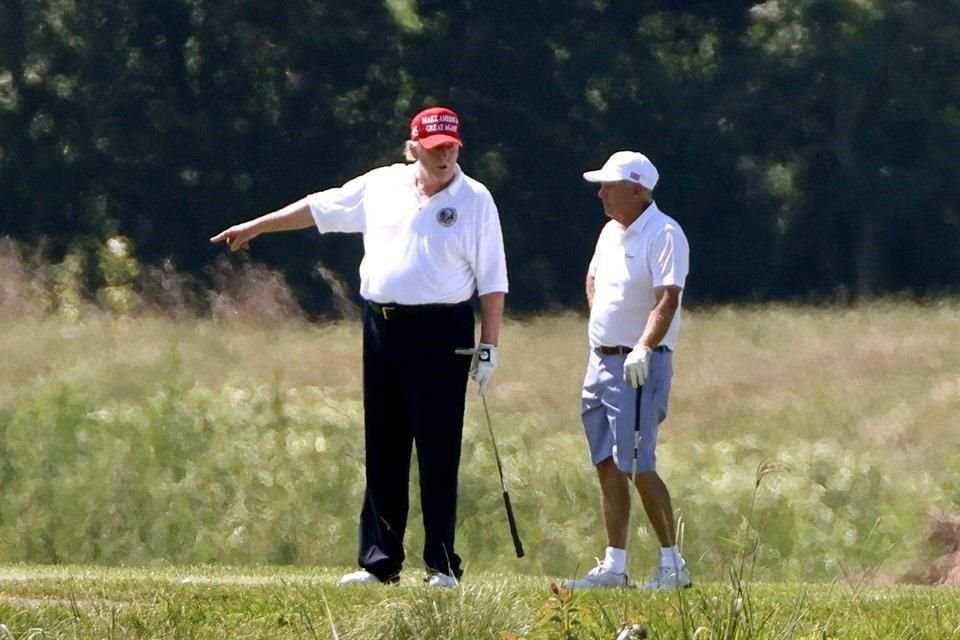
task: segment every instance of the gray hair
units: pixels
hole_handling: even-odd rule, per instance
[[[406,140],[404,147],[404,158],[409,162],[417,162],[420,148],[420,143],[412,140]]]

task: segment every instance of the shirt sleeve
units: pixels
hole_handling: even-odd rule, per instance
[[[598,267],[600,246],[600,239],[602,236],[602,231],[596,243],[591,259],[588,265],[587,272],[587,277],[596,277]]]
[[[478,208],[478,225],[477,244],[474,265],[474,273],[476,281],[478,295],[483,295],[495,292],[507,293],[509,288],[503,239],[498,210],[489,192],[483,191],[481,195],[481,202]]]
[[[671,286],[684,287],[689,268],[689,249],[687,240],[681,229],[674,224],[667,224],[662,231],[654,236],[647,253],[652,275],[652,283],[654,287]]]
[[[340,187],[333,188],[307,195],[307,202],[317,229],[322,233],[333,232],[348,232],[361,233],[365,231],[365,192],[372,171],[349,181]]]
[[[598,269],[600,250],[600,248],[603,243],[604,237],[609,227],[610,222],[607,222],[601,229],[596,242],[594,252],[589,263],[587,271],[587,276],[595,278]]]

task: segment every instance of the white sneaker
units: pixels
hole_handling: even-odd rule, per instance
[[[458,586],[458,582],[456,578],[450,575],[441,573],[433,573],[427,580],[427,585],[431,587],[450,588]]]
[[[564,580],[563,587],[567,589],[594,588],[618,588],[628,587],[630,584],[629,576],[625,573],[618,573],[611,571],[598,561],[597,566],[590,570],[582,579]]]
[[[669,590],[683,588],[688,588],[692,586],[692,580],[685,565],[678,569],[671,567],[660,567],[656,570],[652,579],[648,582],[637,587],[638,589],[651,591],[662,590]]]
[[[378,577],[364,569],[360,569],[360,570],[345,574],[341,578],[339,582],[340,585],[357,585],[380,584],[382,582]]]

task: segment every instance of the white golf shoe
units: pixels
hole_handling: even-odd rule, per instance
[[[360,570],[348,573],[342,576],[339,582],[340,585],[358,585],[381,584],[382,582],[378,577],[364,569],[360,569]]]
[[[563,588],[570,589],[593,588],[622,588],[630,586],[629,576],[625,573],[617,573],[609,570],[602,563],[598,562],[597,566],[592,569],[582,578],[565,580],[563,584]]]
[[[688,588],[692,586],[692,580],[685,565],[678,569],[673,567],[660,567],[656,570],[652,579],[648,582],[637,586],[638,589],[647,591],[670,590],[684,588]]]
[[[451,575],[440,573],[433,573],[427,579],[427,585],[431,587],[448,588],[457,587],[459,583],[457,579]]]

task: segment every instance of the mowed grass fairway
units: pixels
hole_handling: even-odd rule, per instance
[[[860,588],[838,584],[758,584],[749,586],[740,598],[730,585],[711,583],[678,593],[644,593],[634,590],[588,591],[554,594],[544,578],[478,572],[458,589],[434,590],[407,576],[399,586],[337,587],[338,570],[293,568],[178,567],[126,569],[75,567],[0,566],[0,638],[146,638],[247,639],[260,638],[423,639],[584,638],[613,640],[625,623],[641,625],[649,638],[760,638],[929,639],[956,638],[960,632],[960,600],[952,589],[913,586]]]
[[[854,308],[767,307],[702,309],[685,314],[668,419],[661,431],[658,462],[684,526],[684,550],[698,587],[683,594],[585,593],[555,595],[549,583],[588,570],[604,545],[594,472],[589,465],[578,417],[580,383],[586,358],[585,317],[568,314],[506,320],[489,405],[527,557],[517,560],[513,553],[482,408],[471,385],[463,455],[458,546],[467,572],[461,589],[440,594],[420,586],[422,530],[416,491],[412,489],[407,568],[399,588],[337,589],[336,578],[354,564],[357,514],[362,496],[363,454],[359,325],[351,321],[320,324],[248,318],[226,321],[149,317],[118,319],[89,314],[77,323],[49,317],[0,318],[0,622],[0,638],[166,638],[171,637],[499,638],[502,630],[526,638],[613,638],[624,620],[642,621],[654,637],[721,638],[960,638],[957,589],[911,585],[937,579],[926,568],[942,550],[928,542],[930,509],[954,512],[960,503],[960,302],[924,304],[882,302]],[[636,509],[630,544],[630,572],[640,582],[658,557],[652,533]]]

